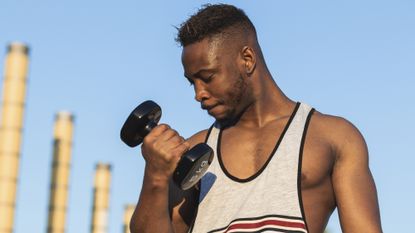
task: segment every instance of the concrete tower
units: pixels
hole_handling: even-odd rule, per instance
[[[71,154],[72,147],[73,129],[74,116],[67,112],[60,112],[56,115],[54,128],[53,151],[53,157],[51,179],[50,190],[49,209],[47,233],[65,233],[65,227],[68,195]]]
[[[110,191],[111,171],[111,165],[107,164],[102,164],[100,163],[96,165],[95,172],[95,176],[93,194],[93,203],[92,214],[91,229],[91,233],[106,233],[108,229],[108,220],[109,198]]]
[[[129,227],[131,218],[135,209],[135,205],[129,204],[130,205],[126,205],[124,210],[123,225],[123,233],[130,233],[130,231]]]
[[[5,64],[3,90],[1,119],[0,124],[0,233],[12,233],[13,231],[16,196],[19,168],[19,162],[21,143],[24,107],[25,107],[26,86],[28,66],[29,58],[28,60],[29,49],[25,44],[13,43],[8,46]]]

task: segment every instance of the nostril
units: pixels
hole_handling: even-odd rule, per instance
[[[201,102],[201,103],[206,100],[208,99],[208,95],[197,95],[196,94],[195,99],[197,102]]]
[[[197,102],[201,102],[202,101],[200,96],[197,94],[195,95],[195,99]]]
[[[206,91],[200,91],[196,93],[195,97],[196,101],[201,102],[204,100],[206,100],[208,97],[208,93],[207,95]]]

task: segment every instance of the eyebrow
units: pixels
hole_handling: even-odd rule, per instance
[[[203,72],[210,72],[215,71],[215,69],[211,69],[207,68],[208,69],[201,69],[194,73],[189,76],[192,77],[200,77],[200,74]],[[184,77],[187,77],[185,78],[190,79],[188,75],[185,73],[184,72]]]

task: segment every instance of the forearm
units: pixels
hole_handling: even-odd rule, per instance
[[[154,176],[148,175],[147,172],[145,173],[143,185],[138,204],[131,220],[130,229],[132,233],[152,233],[156,232],[165,233],[174,233],[169,213],[168,204],[168,199],[169,187],[168,180],[161,179]]]

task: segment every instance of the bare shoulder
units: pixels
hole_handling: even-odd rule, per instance
[[[316,112],[310,122],[310,130],[315,138],[320,138],[330,146],[334,161],[333,168],[331,174],[331,181],[340,218],[341,227],[343,232],[382,232],[375,184],[369,168],[368,149],[365,141],[359,130],[349,121],[341,117],[328,115]]]
[[[199,143],[205,142],[206,138],[208,134],[209,129],[205,129],[198,132],[187,139],[191,147]]]
[[[347,152],[354,151],[352,150],[360,151],[360,154],[367,154],[367,147],[364,138],[356,126],[346,119],[342,117],[325,114],[316,111],[313,116],[312,121],[310,125],[311,130],[315,132],[314,135],[318,134],[321,139],[327,142],[338,159]]]

